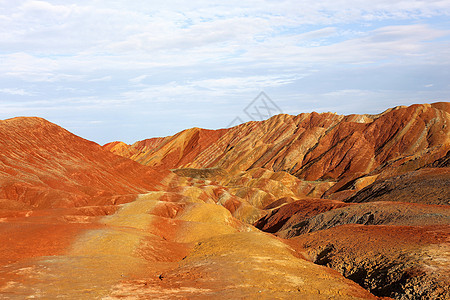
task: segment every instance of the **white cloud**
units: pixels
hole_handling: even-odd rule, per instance
[[[88,81],[93,82],[105,82],[110,81],[112,80],[112,76],[109,75],[105,76],[91,79]]]
[[[300,40],[312,40],[321,38],[325,38],[333,35],[337,33],[337,28],[335,27],[327,27],[311,31],[297,35],[296,38]]]
[[[138,84],[140,83],[148,77],[148,75],[141,75],[136,77],[135,77],[131,79],[129,79],[129,83],[130,82],[134,84]]]
[[[239,89],[239,90],[251,88],[252,89],[260,89],[266,87],[275,87],[284,85],[290,83],[299,78],[299,76],[295,74],[262,76],[233,77],[228,77],[216,79],[206,79],[193,82],[190,83],[191,86],[196,86],[204,89],[215,90],[222,90]]]
[[[62,19],[67,18],[70,13],[75,9],[75,5],[55,5],[45,1],[39,1],[34,0],[30,1],[26,1],[19,9],[25,13],[23,14],[36,14],[39,18],[45,17],[41,14],[47,14],[47,16],[57,17],[58,19]]]
[[[58,68],[58,63],[52,59],[46,58],[40,58],[24,52],[18,52],[4,55],[0,55],[0,68],[2,72],[0,76],[5,77],[17,77],[29,81],[46,81],[51,80]]]
[[[32,96],[33,94],[24,90],[25,89],[13,88],[0,88],[0,93],[12,95],[27,96]]]
[[[372,63],[387,59],[401,61],[409,60],[417,64],[417,57],[438,64],[447,59],[449,54],[441,51],[440,47],[434,44],[425,42],[441,37],[448,36],[450,32],[442,30],[434,29],[427,25],[410,25],[408,26],[389,26],[377,29],[373,31],[367,32],[362,36],[327,45],[312,48],[308,47],[296,47],[291,45],[286,47],[280,47],[280,44],[271,44],[267,45],[267,53],[275,46],[282,57],[290,57],[293,62],[340,63],[350,63],[354,64],[365,63]],[[249,53],[249,56],[258,55],[257,53]]]
[[[280,75],[260,76],[230,77],[226,77],[211,79],[205,79],[183,82],[177,82],[173,81],[162,85],[140,85],[140,89],[125,92],[121,96],[131,102],[167,102],[171,99],[183,99],[187,101],[198,102],[210,101],[218,97],[225,97],[236,96],[236,94],[257,93],[264,89],[278,87],[289,84],[302,77],[302,75],[294,74],[278,74]]]

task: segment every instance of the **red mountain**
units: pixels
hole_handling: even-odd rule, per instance
[[[31,208],[71,207],[110,203],[118,201],[116,196],[141,193],[153,189],[160,176],[154,171],[139,164],[104,151],[99,145],[81,138],[52,123],[40,118],[15,118],[0,122],[0,196],[3,206],[25,206]]]
[[[450,103],[435,103],[390,109],[378,115],[349,115],[307,113],[296,116],[279,115],[262,122],[250,122],[229,129],[211,130],[192,128],[169,137],[147,139],[130,145],[120,142],[109,143],[103,147],[74,135],[59,126],[39,118],[17,118],[0,121],[0,298],[141,299],[165,298],[224,299],[246,298],[255,299],[380,299],[386,297],[401,299],[445,299],[450,297],[450,268],[449,264],[450,216],[449,195]]]

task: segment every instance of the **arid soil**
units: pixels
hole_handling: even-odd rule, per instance
[[[261,122],[251,122],[222,130],[188,129],[170,137],[154,138],[128,145],[122,142],[112,142],[103,147],[74,135],[58,126],[40,118],[17,118],[0,121],[0,299],[355,299],[450,299],[450,168],[448,164],[450,149],[450,103],[435,103],[393,108],[377,115],[349,115],[307,113],[296,116],[278,115]]]

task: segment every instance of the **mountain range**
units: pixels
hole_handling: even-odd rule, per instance
[[[295,116],[281,114],[264,121],[253,121],[230,128],[215,130],[192,128],[167,137],[152,138],[129,145],[119,141],[100,146],[41,118],[21,117],[0,121],[0,299],[40,298],[93,299],[286,299],[450,299],[450,102],[393,107],[377,115],[341,115],[330,113],[305,113]]]

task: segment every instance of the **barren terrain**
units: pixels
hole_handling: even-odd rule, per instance
[[[261,122],[249,122],[229,129],[211,130],[191,128],[172,136],[139,141],[131,145],[116,141],[102,146],[79,137],[41,118],[17,118],[0,121],[0,298],[7,299],[218,299],[450,299],[450,165],[450,103],[436,103],[393,108],[377,115],[340,115],[329,113],[305,113],[297,116],[278,115]]]

